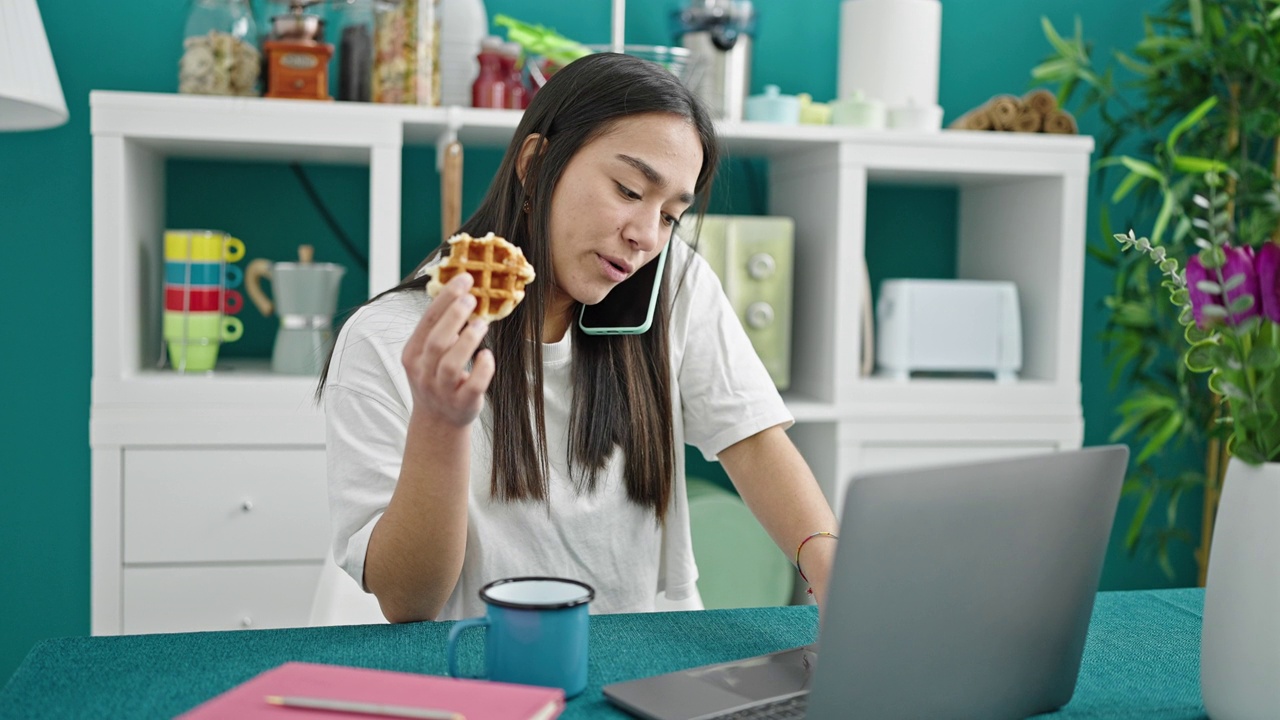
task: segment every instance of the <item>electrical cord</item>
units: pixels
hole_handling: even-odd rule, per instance
[[[764,215],[767,211],[767,202],[765,198],[766,191],[764,187],[763,174],[755,162],[750,158],[740,158],[740,162],[747,181],[749,200],[753,214]]]
[[[292,162],[290,167],[299,181],[310,200],[336,237],[364,272],[368,274],[368,259],[362,255],[327,207],[302,167],[298,162]]]

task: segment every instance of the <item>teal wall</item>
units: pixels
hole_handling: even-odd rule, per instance
[[[7,328],[0,349],[0,547],[10,548],[4,580],[0,585],[0,678],[7,678],[35,641],[46,637],[88,634],[90,459],[88,432],[91,359],[91,158],[88,94],[91,89],[173,92],[186,3],[171,0],[115,0],[106,4],[41,1],[41,8],[71,114],[70,123],[50,131],[0,135],[0,297]],[[1153,0],[1044,0],[1038,3],[944,0],[941,99],[949,120],[999,92],[1024,92],[1029,71],[1048,51],[1038,25],[1044,13],[1062,29],[1080,15],[1100,57],[1133,44],[1141,32],[1141,12],[1154,6]],[[315,243],[319,259],[352,263],[307,202],[292,174],[284,166],[177,162],[171,164],[169,223],[233,228],[250,242],[250,256],[286,260],[301,241]],[[768,82],[827,101],[836,91],[838,0],[759,0],[760,26],[753,72],[753,92]],[[1116,420],[1097,337],[1103,322],[1099,301],[1111,280],[1092,260],[1086,269],[1083,376],[1086,444],[1104,443]],[[945,238],[954,233],[954,192],[872,188],[873,234],[909,228]],[[406,151],[404,228],[406,264],[414,262],[434,241],[439,192],[429,151]],[[500,11],[553,26],[568,35],[591,42],[609,39],[608,3],[488,0],[490,16]],[[359,244],[367,243],[367,171],[348,168],[308,168],[330,207]],[[1150,563],[1130,561],[1113,543],[1104,575],[1104,587],[1114,589],[1191,583],[1195,575],[1189,552],[1175,557],[1179,577],[1169,582]],[[761,212],[758,163],[734,163],[715,204],[721,211]],[[666,16],[678,0],[632,0],[628,5],[628,42],[666,43]],[[472,208],[497,160],[496,153],[468,152],[465,201]],[[233,353],[268,354],[271,326],[245,312],[249,336]],[[946,248],[927,255],[915,274],[953,272],[954,258]],[[342,303],[352,304],[365,295],[364,279],[352,271],[344,285]],[[1096,242],[1098,195],[1090,198],[1090,242]],[[1080,122],[1085,133],[1098,129],[1097,119],[1086,115]],[[693,472],[715,473],[697,460]],[[906,255],[885,252],[884,264]]]

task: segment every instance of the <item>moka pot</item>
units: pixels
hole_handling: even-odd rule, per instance
[[[264,316],[279,315],[279,325],[273,347],[271,366],[274,372],[301,375],[318,375],[328,356],[333,340],[332,322],[336,309],[341,279],[346,269],[338,264],[311,262],[311,246],[300,246],[300,262],[273,262],[257,258],[247,266],[245,287],[253,302]],[[261,285],[263,278],[271,281],[274,300],[268,298]]]

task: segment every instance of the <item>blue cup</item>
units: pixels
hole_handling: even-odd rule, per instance
[[[587,684],[589,619],[588,604],[594,597],[594,588],[580,581],[547,577],[520,577],[495,581],[483,587],[478,595],[487,605],[486,616],[458,621],[450,631],[447,649],[449,675],[460,678],[456,653],[458,640],[464,631],[473,627],[486,627],[485,672],[479,677],[494,681],[562,688],[567,698],[581,693]]]
[[[172,285],[211,286],[223,286],[229,289],[233,289],[239,286],[243,279],[243,270],[237,265],[217,262],[179,261],[170,261],[165,263],[166,283]]]

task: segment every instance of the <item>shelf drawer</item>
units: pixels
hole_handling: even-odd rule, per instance
[[[126,568],[123,573],[123,634],[293,627],[307,626],[314,594],[322,567],[321,563],[249,566],[167,567]]]
[[[123,560],[125,564],[266,561],[318,561],[325,557],[329,543],[325,456],[323,449],[177,449],[173,450],[127,449],[124,454]]]

